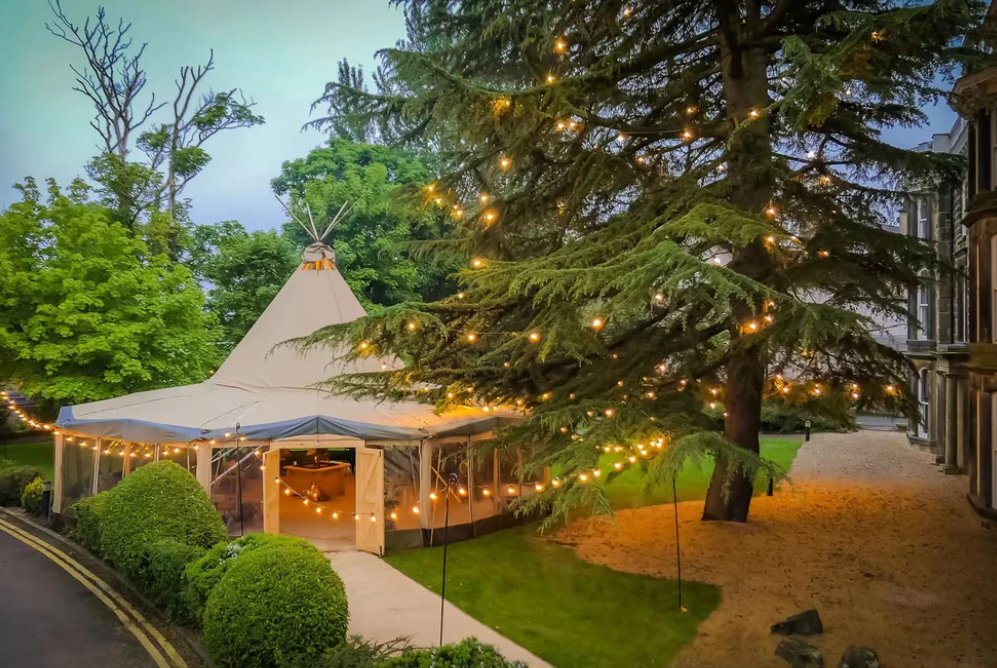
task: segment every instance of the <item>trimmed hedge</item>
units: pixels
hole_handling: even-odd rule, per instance
[[[186,585],[185,574],[188,566],[204,556],[205,550],[201,547],[182,544],[172,539],[162,539],[145,546],[141,566],[135,578],[136,583],[168,617],[169,621],[187,626],[196,626],[199,620],[200,611],[192,604],[193,597]]]
[[[202,557],[187,567],[185,578],[190,596],[190,606],[198,621],[203,615],[204,608],[212,591],[239,556],[260,547],[275,545],[284,542],[290,545],[297,545],[297,539],[285,536],[277,536],[269,534],[252,533],[228,542],[219,543],[206,552]]]
[[[160,461],[143,466],[123,479],[108,494],[99,528],[101,551],[106,561],[136,581],[140,576],[147,545],[163,539],[172,539],[181,544],[207,549],[229,537],[221,517],[202,487],[190,473],[174,462]]]
[[[389,659],[379,664],[380,668],[527,668],[525,663],[506,660],[493,646],[483,644],[472,637],[455,644],[451,644],[436,648],[406,650],[400,656]]]
[[[411,647],[405,638],[397,638],[393,640],[381,643],[366,640],[359,636],[349,636],[345,642],[328,651],[317,661],[309,665],[309,668],[379,668],[384,661]]]
[[[232,562],[208,598],[203,619],[203,641],[218,668],[287,668],[313,662],[328,650],[345,642],[348,622],[348,606],[343,583],[322,554],[305,540],[283,536],[279,541],[247,551]]]
[[[110,492],[105,491],[83,499],[72,506],[77,522],[71,534],[74,539],[93,554],[99,556],[103,555],[101,535],[101,528],[106,509],[107,502]]]
[[[0,506],[20,506],[25,487],[35,479],[41,477],[41,471],[37,466],[19,465],[0,469]]]
[[[21,498],[21,504],[27,513],[38,515],[42,514],[43,482],[40,477],[30,482],[25,488]]]

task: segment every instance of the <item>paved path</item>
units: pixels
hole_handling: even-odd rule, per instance
[[[110,609],[90,591],[59,566],[33,547],[5,532],[0,530],[0,666],[14,668],[156,668],[156,663]]]
[[[436,646],[439,642],[440,597],[372,555],[358,552],[328,553],[333,567],[346,584],[351,616],[349,633],[383,641],[406,636],[411,644],[424,647]],[[447,603],[444,616],[444,642],[448,643],[471,637],[494,646],[508,659],[524,661],[532,668],[553,668],[545,662],[452,605]]]

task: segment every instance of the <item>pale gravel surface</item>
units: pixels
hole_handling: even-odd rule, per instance
[[[825,665],[834,666],[849,643],[877,648],[885,668],[997,668],[997,533],[984,530],[965,500],[966,477],[942,475],[930,456],[908,449],[903,434],[869,431],[841,435],[819,435],[802,447],[791,472],[793,486],[784,484],[774,497],[755,497],[748,525],[699,522],[703,502],[679,503],[684,577],[721,585],[722,604],[701,626],[698,638],[675,660],[675,668],[784,668],[787,664],[773,655],[779,637],[770,635],[769,625],[812,606],[820,611],[826,633],[812,641],[825,653]],[[576,545],[580,557],[618,570],[675,577],[674,515],[671,505],[621,511],[616,518],[577,521],[556,535],[559,541]]]

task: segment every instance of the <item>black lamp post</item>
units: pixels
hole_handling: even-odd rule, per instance
[[[446,495],[445,500],[445,519],[443,535],[443,559],[442,572],[441,595],[440,622],[440,635],[439,646],[443,645],[444,626],[445,596],[447,578],[446,574],[448,546],[449,507],[450,503],[451,487],[458,482],[458,477],[456,473],[451,473],[447,479]]]

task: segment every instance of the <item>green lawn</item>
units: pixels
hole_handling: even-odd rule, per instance
[[[32,465],[41,468],[43,480],[54,481],[54,441],[50,438],[45,440],[7,445],[0,444],[0,458],[6,458],[20,465]]]
[[[679,612],[675,580],[624,573],[577,559],[573,550],[536,537],[532,526],[508,530],[449,546],[447,599],[475,618],[559,668],[616,668],[622,666],[668,666],[676,653],[696,636],[698,626],[721,601],[718,587],[694,582],[683,582],[683,603],[689,612]],[[440,587],[442,547],[388,553],[386,562],[438,594]]]
[[[628,468],[606,485],[605,490],[614,509],[625,509],[672,502],[672,491],[670,487],[656,489],[647,495],[643,491],[645,472],[637,465]],[[709,480],[713,471],[712,465],[698,469],[688,464],[677,476],[676,489],[679,501],[701,500],[705,498]],[[802,443],[802,439],[774,438],[761,438],[761,457],[780,465],[788,471]],[[613,471],[613,462],[620,460],[621,454],[605,454],[600,460],[600,467],[605,471]],[[755,486],[756,494],[763,493],[767,486],[767,479],[760,475]]]

